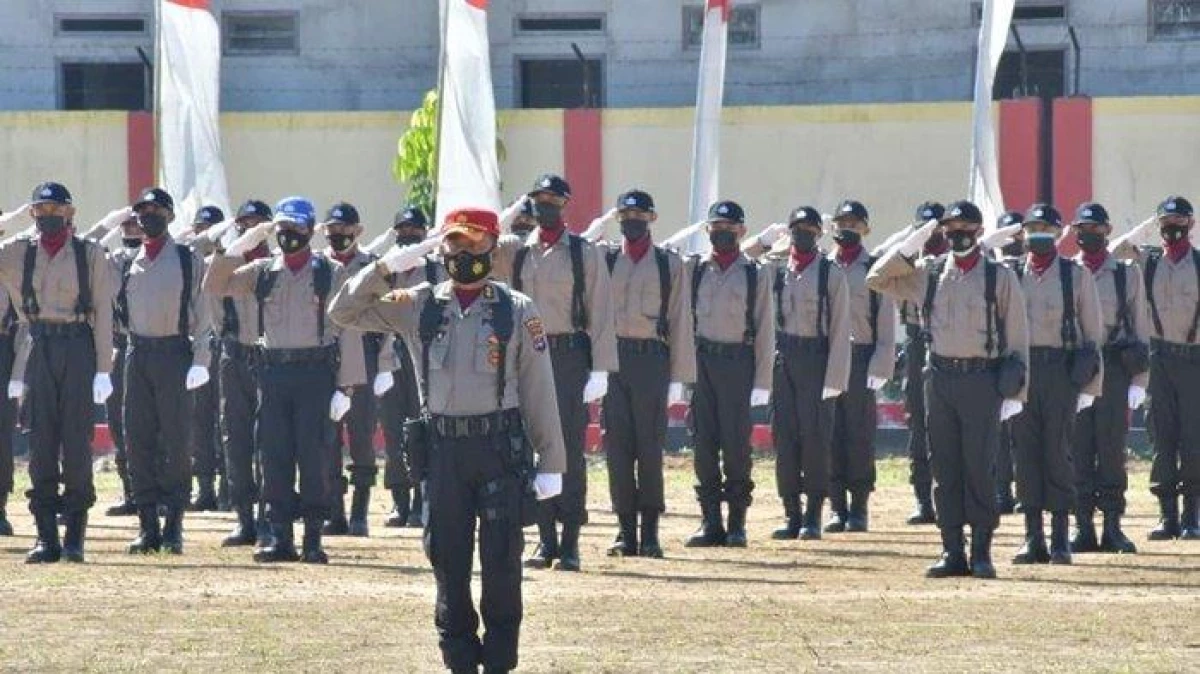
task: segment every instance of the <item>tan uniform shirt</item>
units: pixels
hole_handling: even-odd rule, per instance
[[[654,249],[649,249],[640,260],[635,262],[616,245],[603,247],[608,251],[618,251],[611,275],[611,285],[617,337],[631,339],[658,339],[658,322],[662,306],[662,295],[658,263]],[[669,295],[667,299],[667,343],[669,350],[671,381],[681,383],[694,383],[696,375],[695,344],[693,329],[690,284],[687,266],[677,252],[665,251],[669,273]]]
[[[281,254],[247,263],[240,257],[216,256],[204,280],[204,291],[216,297],[253,298],[260,274],[271,271],[280,272],[271,292],[264,302],[264,336],[257,342],[266,349],[304,349],[338,344],[341,356],[337,382],[340,387],[357,386],[367,382],[362,339],[339,339],[342,329],[333,324],[327,315],[318,315],[318,302],[314,287],[313,265],[316,258],[298,272],[292,273],[284,264]],[[330,298],[347,280],[344,267],[335,261],[329,260],[333,268]],[[318,320],[324,323],[324,337],[319,339]]]
[[[1105,346],[1111,343],[1110,337],[1126,341],[1135,341],[1148,344],[1152,330],[1144,288],[1144,279],[1142,269],[1135,264],[1119,262],[1110,255],[1101,267],[1092,273],[1101,306]],[[1132,331],[1126,329],[1124,323],[1118,327],[1118,302],[1115,276],[1118,265],[1124,265],[1126,282],[1125,290],[1128,324]],[[1148,385],[1149,372],[1145,372],[1133,377],[1132,384],[1144,388]]]
[[[772,301],[776,302],[773,289],[778,271],[784,269],[782,299],[776,305],[776,310],[782,309],[782,333],[803,338],[818,338],[818,314],[823,315],[824,333],[830,342],[823,387],[839,391],[847,390],[851,366],[850,349],[852,343],[850,333],[850,295],[845,273],[839,265],[830,262],[828,277],[828,311],[822,310],[819,289],[819,273],[822,258],[816,258],[802,271],[797,273],[789,260],[777,260],[764,265],[765,278],[772,288]],[[777,315],[776,324],[781,321]]]
[[[102,248],[89,240],[84,242],[93,307],[87,316],[80,317],[75,312],[79,291],[74,245],[69,241],[51,258],[42,246],[34,241],[37,248],[32,284],[40,310],[37,320],[58,323],[69,323],[83,320],[92,326],[98,373],[110,373],[112,366],[113,311],[112,306],[115,290],[111,264]],[[25,254],[31,240],[26,237],[0,243],[0,281],[14,300],[23,322],[30,319],[22,312],[21,289]]]
[[[896,357],[896,318],[894,301],[881,293],[878,299],[878,313],[873,327],[871,319],[871,293],[866,283],[870,253],[864,248],[854,260],[846,265],[841,265],[835,252],[829,257],[844,271],[850,299],[850,327],[851,339],[854,345],[874,345],[874,351],[869,364],[868,376],[889,380],[893,377]]]
[[[1149,296],[1153,298],[1163,329],[1161,336],[1151,320],[1149,334],[1154,338],[1177,344],[1187,344],[1200,297],[1200,288],[1197,283],[1197,270],[1192,255],[1189,251],[1178,263],[1174,262],[1165,254],[1158,260],[1153,281],[1153,288],[1143,288],[1149,305]],[[1144,271],[1147,257],[1136,247],[1126,244],[1117,248],[1112,255],[1121,259],[1136,260]],[[1195,341],[1200,343],[1200,337]]]
[[[139,249],[130,266],[126,292],[129,323],[127,327],[132,335],[153,338],[179,336],[180,300],[184,285],[180,258],[174,241],[169,236],[160,253],[151,261],[144,247]],[[192,342],[193,365],[207,366],[210,362],[209,331],[211,327],[209,305],[201,295],[205,268],[204,260],[189,247],[183,247],[192,260],[191,278],[191,293],[186,311],[189,334]]]
[[[1075,345],[1064,345],[1062,332],[1063,318],[1063,291],[1059,268],[1062,258],[1056,258],[1055,262],[1040,276],[1032,272],[1032,266],[1026,263],[1024,273],[1021,280],[1027,312],[1031,347],[1071,348],[1091,342],[1098,349],[1102,348],[1106,337],[1102,330],[1100,304],[1094,280],[1091,273],[1071,260],[1075,310],[1075,328],[1077,340]],[[1098,397],[1102,394],[1103,368],[1103,362],[1096,374],[1082,389],[1082,393]]]
[[[930,327],[932,335],[931,353],[948,358],[987,358],[1015,356],[1028,366],[1029,331],[1023,291],[1015,272],[1003,266],[998,266],[996,282],[996,310],[1005,329],[1006,350],[998,355],[987,351],[987,304],[985,300],[986,277],[984,260],[979,260],[966,274],[958,268],[951,256],[940,258],[927,257],[914,262],[906,258],[895,248],[878,260],[867,276],[867,286],[896,300],[908,301],[923,306],[931,267],[941,259],[945,262],[934,299]],[[1026,401],[1028,376],[1025,385],[1014,399]]]
[[[360,272],[335,296],[329,311],[335,322],[354,330],[396,332],[417,351],[413,357],[420,360],[420,314],[431,297],[446,303],[443,313],[444,331],[430,344],[427,409],[434,415],[469,416],[493,413],[499,407],[520,410],[526,432],[538,456],[538,472],[563,473],[566,469],[566,455],[556,398],[555,386],[544,326],[531,299],[512,290],[514,332],[506,350],[506,382],[503,401],[497,401],[498,358],[491,321],[491,308],[498,300],[492,284],[464,311],[447,281],[435,287],[424,283],[408,290],[391,290],[386,268],[378,265]]]
[[[742,255],[724,271],[713,261],[696,257],[689,258],[689,274],[695,274],[700,263],[706,267],[693,301],[696,319],[695,338],[722,343],[745,344],[748,288],[746,267],[758,264],[746,256]],[[758,272],[755,312],[752,320],[755,330],[753,346],[755,358],[755,372],[753,388],[767,390],[771,389],[775,343],[774,307],[771,295],[771,278],[761,267]]]
[[[385,335],[380,347],[376,360],[376,373],[392,372],[398,369],[399,365],[395,355],[392,335]],[[379,257],[364,251],[356,245],[354,255],[349,261],[344,263],[347,279],[353,276],[363,269],[373,264]],[[342,335],[347,338],[351,332],[356,332],[360,339],[364,337],[366,333],[353,330],[345,330]],[[327,258],[334,259],[332,249],[326,249],[325,254]],[[364,359],[366,354],[364,344]]]

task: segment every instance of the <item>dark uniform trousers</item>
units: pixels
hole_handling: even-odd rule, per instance
[[[774,364],[772,394],[772,429],[776,447],[776,479],[780,496],[786,498],[805,494],[811,500],[821,500],[828,494],[830,474],[830,442],[833,425],[833,401],[822,399],[823,385],[828,358],[828,342],[814,338],[784,346],[784,340],[777,340],[778,350]]]
[[[329,465],[331,424],[328,415],[330,400],[335,390],[335,351],[329,350],[324,358],[288,363],[273,362],[268,349],[261,365],[261,393],[257,441],[263,456],[263,493],[273,525],[287,525],[292,521],[296,504],[293,488],[299,472],[299,515],[306,519],[328,517],[331,490]]]
[[[1030,355],[1031,360],[1027,402],[1022,412],[1014,417],[1012,427],[1017,496],[1027,512],[1034,511],[1066,512],[1072,510],[1075,504],[1074,482],[1076,477],[1071,454],[1071,443],[1079,390],[1070,380],[1067,351],[1055,348],[1033,348]]]
[[[874,490],[876,478],[874,440],[877,423],[876,394],[867,386],[868,370],[874,350],[874,345],[855,345],[852,349],[851,371],[847,390],[836,399],[832,440],[831,493],[836,494],[870,492]]]
[[[586,337],[573,335],[563,344],[555,340],[564,336],[551,336],[550,352],[557,398],[566,450],[567,470],[563,477],[563,492],[558,496],[541,502],[543,517],[565,524],[581,525],[587,523],[586,496],[586,461],[584,453],[587,426],[589,421],[588,407],[583,401],[583,392],[591,371],[590,347]]]
[[[993,530],[999,523],[998,505],[994,495],[993,466],[999,442],[999,414],[1002,401],[998,391],[995,371],[955,372],[934,368],[925,371],[926,421],[929,439],[931,472],[934,482],[933,494],[939,527],[952,530],[968,524],[974,528]]]
[[[396,339],[395,348],[400,368],[394,372],[394,385],[379,401],[379,416],[385,440],[386,457],[384,473],[384,487],[388,489],[409,490],[416,486],[415,480],[410,474],[411,460],[405,443],[403,430],[405,421],[420,415],[420,398],[414,364],[404,340]]]
[[[255,433],[258,405],[258,382],[253,360],[254,348],[227,342],[223,346],[219,362],[220,422],[225,462],[225,471],[229,484],[230,499],[233,505],[247,507],[259,499],[261,482],[261,454],[257,448]]]
[[[751,479],[752,461],[750,443],[751,422],[749,398],[752,390],[755,365],[753,347],[746,345],[720,344],[715,352],[703,343],[697,343],[697,380],[692,401],[695,442],[694,469],[697,480],[697,496],[701,502],[725,500],[732,506],[750,507],[754,485]]]
[[[89,327],[79,322],[65,334],[39,335],[39,325],[30,326],[33,342],[27,368],[30,456],[28,468],[32,487],[28,493],[31,513],[46,509],[67,514],[83,513],[95,503],[91,446],[94,430],[92,387],[96,366],[93,337]],[[57,495],[60,481],[64,487],[61,498]]]
[[[188,502],[191,475],[188,442],[191,423],[189,393],[185,388],[186,374],[192,362],[192,352],[188,340],[182,337],[142,338],[131,335],[125,365],[125,394],[124,417],[130,472],[134,501],[139,505],[163,504],[169,507],[184,507]]]
[[[996,459],[995,476],[995,490],[997,495],[1011,495],[1011,489],[1015,479],[1014,470],[1014,446],[1013,433],[1014,419],[1009,419],[1001,424],[1000,444]]]
[[[128,453],[126,447],[124,427],[124,373],[127,348],[127,335],[114,333],[114,354],[112,371],[109,376],[114,391],[105,402],[107,423],[114,447],[116,469],[120,478],[127,488],[129,483]]]
[[[1128,484],[1126,468],[1126,442],[1128,431],[1128,390],[1132,379],[1121,364],[1119,351],[1105,349],[1104,356],[1103,394],[1076,417],[1073,441],[1073,459],[1076,471],[1077,508],[1082,511],[1100,510],[1106,513],[1124,514],[1126,503],[1125,494]]]
[[[383,335],[368,335],[363,337],[367,379],[367,385],[354,387],[351,396],[351,407],[341,421],[335,424],[336,433],[333,444],[330,484],[334,487],[330,495],[334,500],[339,499],[345,494],[348,482],[358,488],[368,488],[374,485],[377,469],[374,445],[374,434],[376,423],[377,408],[372,384],[378,371],[378,361]],[[350,477],[349,481],[342,477],[343,457],[343,442],[349,451],[351,463],[347,470]]]
[[[1200,397],[1200,346],[1187,349],[1193,353],[1172,354],[1164,353],[1160,345],[1155,344],[1151,368],[1149,394],[1153,402],[1151,412],[1154,431],[1154,456],[1151,474],[1151,491],[1157,496],[1170,498],[1179,495],[1200,496]]]
[[[932,481],[927,432],[925,420],[924,389],[924,370],[926,363],[927,346],[920,327],[912,325],[905,325],[907,340],[905,344],[905,385],[904,390],[906,419],[909,432],[907,450],[910,466],[910,482],[918,493],[928,493]]]
[[[458,439],[436,439],[431,455],[426,488],[428,515],[424,536],[425,549],[433,568],[437,586],[435,622],[445,665],[453,670],[472,669],[481,664],[504,671],[517,667],[519,627],[522,619],[521,560],[523,541],[520,510],[522,494],[521,482],[506,460],[508,434],[498,438],[489,436]],[[479,555],[482,568],[482,593],[480,605],[485,631],[481,641],[478,635],[479,617],[472,603],[471,582],[477,522],[479,529]]]
[[[13,431],[15,426],[17,401],[5,395],[3,401],[0,401],[0,503],[14,489]],[[0,382],[7,382],[11,377],[14,358],[14,339],[12,333],[0,334]]]
[[[647,511],[663,512],[665,508],[663,464],[663,452],[667,427],[667,398],[670,375],[669,353],[666,344],[656,339],[618,339],[618,348],[621,370],[609,376],[609,388],[603,400],[603,445],[606,453],[612,505],[618,515],[630,515]]]
[[[212,377],[208,383],[194,390],[189,392],[193,411],[190,437],[192,456],[192,473],[198,480],[211,482],[222,469],[221,447],[218,441],[218,407],[219,403],[218,378]],[[219,348],[212,348],[212,361],[208,364],[210,372],[216,370],[219,365]]]

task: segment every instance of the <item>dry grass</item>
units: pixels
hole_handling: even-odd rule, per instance
[[[688,460],[671,459],[668,483],[673,510],[664,519],[667,560],[613,560],[602,555],[614,532],[602,464],[593,466],[590,501],[594,522],[585,530],[584,573],[534,572],[526,574],[522,659],[525,671],[560,672],[872,671],[1200,671],[1200,544],[1144,542],[1154,520],[1144,464],[1135,464],[1128,529],[1142,550],[1137,556],[1079,556],[1074,567],[1014,568],[1006,562],[1019,544],[1019,521],[1008,517],[996,539],[999,581],[926,581],[921,573],[938,551],[936,531],[902,524],[911,504],[902,461],[881,461],[881,488],[874,501],[872,534],[828,536],[815,544],[768,541],[780,513],[769,460],[756,465],[759,498],[750,515],[750,549],[687,551],[678,542],[696,526]],[[373,538],[329,540],[330,567],[253,565],[246,550],[221,550],[217,543],[230,527],[231,516],[210,514],[188,517],[187,554],[181,558],[132,558],[122,552],[134,533],[134,519],[93,517],[88,564],[26,567],[21,558],[31,543],[32,522],[20,504],[10,509],[19,537],[0,540],[0,669],[19,671],[185,670],[190,671],[436,671],[440,666],[432,620],[433,584],[415,530],[384,530],[385,494],[378,493],[372,508]],[[102,505],[116,493],[113,474],[101,473]]]

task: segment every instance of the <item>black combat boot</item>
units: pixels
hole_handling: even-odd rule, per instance
[[[1079,508],[1075,515],[1076,523],[1075,532],[1070,543],[1070,550],[1074,553],[1090,553],[1099,551],[1099,543],[1096,536],[1094,520],[1094,508]]]
[[[838,533],[845,532],[848,516],[845,491],[838,489],[829,498],[831,509],[831,513],[830,518],[824,527],[824,533]]]
[[[730,504],[728,510],[727,531],[725,545],[728,547],[734,547],[743,548],[747,547],[747,536],[745,528],[745,521],[748,507],[744,504]]]
[[[225,475],[222,473],[217,476],[217,509],[221,512],[233,512],[234,508],[231,498],[229,487],[229,481]]]
[[[993,531],[990,527],[972,528],[970,570],[973,577],[983,579],[995,579],[996,571],[991,558],[991,547]]]
[[[369,506],[371,488],[367,486],[356,486],[353,492],[349,522],[349,535],[359,537],[367,537],[369,533],[367,518],[367,514]]]
[[[162,549],[169,554],[176,555],[183,555],[183,530],[184,508],[176,505],[168,506],[162,530]]]
[[[1180,514],[1180,540],[1200,540],[1200,499],[1196,496],[1186,495],[1182,497],[1182,508]]]
[[[340,487],[335,486],[334,491],[336,494],[332,500],[330,506],[330,516],[323,526],[322,533],[327,536],[344,536],[350,533],[345,507],[344,496],[346,490],[345,481],[343,480]]]
[[[801,529],[803,525],[802,520],[800,500],[800,495],[789,495],[782,498],[784,508],[785,520],[783,526],[773,531],[771,537],[775,540],[794,540],[799,538]]]
[[[1154,541],[1172,540],[1178,538],[1181,533],[1179,505],[1177,496],[1159,496],[1161,517],[1158,525],[1148,535],[1149,540]]]
[[[384,523],[385,528],[401,528],[406,526],[411,513],[410,506],[410,491],[406,488],[393,488],[390,490],[393,500],[393,507]]]
[[[851,504],[848,517],[845,524],[845,531],[860,533],[867,532],[869,527],[869,522],[868,505],[870,492],[866,491],[860,491],[852,494]]]
[[[562,527],[562,536],[559,549],[560,553],[559,558],[554,568],[558,570],[574,572],[580,571],[581,567],[579,548],[580,525],[576,523],[564,523]]]
[[[301,562],[308,564],[328,564],[328,556],[322,548],[321,540],[322,534],[322,521],[320,517],[304,517],[304,532],[302,544],[302,553]]]
[[[255,521],[255,526],[257,539],[255,542],[257,548],[264,548],[273,545],[274,541],[274,533],[268,513],[268,508],[266,504],[260,501],[257,505],[257,515]]]
[[[422,490],[419,485],[413,488],[412,504],[407,526],[411,528],[423,528],[424,524],[423,519],[423,513],[424,507]]]
[[[943,551],[938,562],[927,568],[925,577],[936,579],[955,577],[963,577],[971,575],[971,569],[965,553],[964,535],[961,527],[946,528],[940,529]]]
[[[636,513],[618,515],[619,531],[613,543],[608,549],[607,554],[611,557],[630,557],[637,556],[638,552],[637,517]]]
[[[1103,518],[1103,526],[1100,544],[1100,552],[1132,554],[1136,553],[1136,546],[1123,532],[1121,526],[1121,514],[1117,512],[1105,512]]]
[[[248,505],[238,505],[235,510],[237,515],[237,522],[233,530],[222,540],[222,547],[237,547],[254,545],[257,539],[257,532],[252,507]]]
[[[822,536],[821,523],[821,519],[823,507],[824,497],[812,495],[806,497],[802,526],[798,536],[802,540],[820,540]]]
[[[118,470],[122,486],[122,497],[112,505],[105,512],[106,516],[114,517],[121,516],[132,516],[138,513],[137,507],[132,497],[132,491],[130,479],[126,468]]]
[[[192,512],[213,511],[218,511],[217,495],[214,486],[214,481],[212,477],[205,478],[197,478],[198,488],[198,492],[196,497],[189,505],[187,509]]]
[[[60,560],[62,553],[57,526],[56,514],[52,508],[41,508],[33,513],[37,531],[37,539],[34,546],[27,555],[25,560],[27,564],[54,563]]]
[[[641,536],[639,552],[640,557],[657,558],[663,558],[663,551],[659,539],[659,524],[660,514],[657,509],[642,511],[641,528]]]
[[[6,510],[8,494],[0,491],[0,536],[14,536],[14,531],[11,524],[7,519]]]
[[[1051,514],[1050,563],[1058,565],[1070,565],[1072,561],[1069,536],[1070,520],[1068,511],[1058,511]]]
[[[916,500],[915,508],[906,521],[907,525],[923,525],[936,524],[936,516],[931,496],[931,485],[927,484],[914,485],[914,489]]]
[[[553,563],[559,556],[558,538],[553,514],[539,511],[537,525],[539,533],[539,543],[532,554],[524,563],[524,568],[537,569],[546,569],[551,567]]]
[[[716,547],[723,546],[726,541],[726,532],[722,523],[720,501],[714,498],[706,498],[700,502],[702,519],[700,528],[686,540],[685,547]]]
[[[87,511],[68,514],[62,547],[62,554],[64,559],[70,562],[84,563],[84,550],[88,517]]]
[[[159,552],[162,546],[162,537],[156,504],[143,504],[138,506],[139,528],[139,534],[128,547],[129,554],[150,554]]]
[[[1023,513],[1025,522],[1025,542],[1011,562],[1018,565],[1050,563],[1050,553],[1047,549],[1044,533],[1044,524],[1043,511],[1038,510]]]
[[[254,562],[263,563],[300,562],[300,556],[296,550],[294,544],[293,524],[290,517],[280,521],[272,522],[270,526],[271,534],[271,544],[260,548],[253,553]]]

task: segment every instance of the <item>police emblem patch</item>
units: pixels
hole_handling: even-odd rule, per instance
[[[535,351],[541,352],[547,348],[547,339],[543,323],[541,319],[536,317],[525,320],[524,325],[530,336],[532,345]]]

